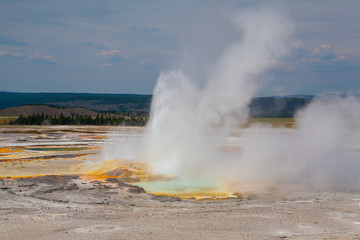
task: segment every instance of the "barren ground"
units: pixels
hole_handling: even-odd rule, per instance
[[[263,195],[257,195],[256,199],[248,200],[237,199],[217,201],[187,201],[166,197],[150,195],[143,192],[135,187],[130,187],[121,183],[86,182],[75,177],[70,177],[60,180],[50,181],[45,179],[50,177],[42,177],[29,179],[5,179],[0,182],[1,189],[0,194],[0,239],[156,239],[276,239],[280,238],[295,239],[360,239],[360,193],[322,192],[310,192],[282,193],[274,191]]]

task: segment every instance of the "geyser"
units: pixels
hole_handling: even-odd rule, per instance
[[[247,120],[248,106],[251,99],[259,88],[264,85],[265,73],[273,67],[288,50],[287,43],[292,31],[292,25],[288,19],[275,12],[268,10],[248,11],[234,18],[235,25],[239,40],[229,45],[213,64],[211,71],[200,74],[187,73],[186,68],[179,66],[173,70],[161,72],[154,93],[151,110],[151,116],[141,141],[137,138],[128,143],[128,137],[122,138],[122,146],[112,147],[123,150],[117,152],[120,159],[125,153],[132,155],[125,158],[144,160],[153,174],[163,174],[173,179],[165,186],[160,184],[162,188],[170,192],[169,187],[174,186],[186,188],[190,191],[222,189],[237,184],[235,191],[254,190],[254,186],[268,186],[274,184],[320,187],[324,189],[338,187],[343,188],[359,188],[360,180],[358,172],[360,168],[360,102],[358,98],[348,97],[325,97],[316,99],[304,109],[296,114],[295,125],[293,129],[272,128],[266,125],[257,125],[244,129],[238,128]],[[227,145],[233,136],[236,131],[237,146],[231,149]],[[193,76],[206,76],[204,80]],[[156,187],[157,182],[148,188]],[[186,189],[177,189],[186,193]]]
[[[222,151],[224,144],[234,128],[247,120],[248,104],[262,82],[261,74],[272,68],[276,63],[286,52],[287,41],[291,33],[291,25],[289,21],[278,13],[268,10],[260,11],[247,11],[233,19],[239,40],[229,45],[214,63],[212,69],[206,75],[206,79],[195,79],[188,75],[181,66],[176,69],[161,73],[155,89],[151,110],[151,116],[145,132],[145,139],[141,158],[150,164],[150,168],[153,172],[177,176],[183,178],[198,178],[207,179],[218,182],[218,177],[226,174],[226,167],[234,160]]]

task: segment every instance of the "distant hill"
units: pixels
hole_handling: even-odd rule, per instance
[[[93,111],[82,108],[58,108],[45,105],[28,105],[24,106],[21,106],[2,109],[0,109],[0,116],[7,116],[16,117],[21,115],[26,116],[34,114],[41,114],[55,116],[59,116],[62,114],[65,116],[74,116],[77,114],[82,116],[87,115],[87,116],[96,117],[98,113]]]
[[[152,95],[122,94],[103,94],[81,93],[26,93],[0,92],[0,110],[0,116],[17,116],[21,114],[26,115],[43,112],[50,115],[53,111],[55,115],[62,113],[67,116],[70,112],[93,116],[99,113],[112,113],[116,114],[126,112],[135,112],[146,115],[150,110]],[[314,97],[310,95],[293,95],[289,96],[278,96],[253,98],[249,105],[251,117],[292,117],[297,110],[306,106]],[[4,109],[10,107],[18,107],[11,109]],[[34,105],[21,107],[23,105]]]
[[[311,100],[316,96],[312,95],[299,94],[297,95],[291,95],[277,96],[273,96],[273,98],[292,98],[303,99],[307,99]]]
[[[266,97],[254,98],[249,105],[249,114],[251,117],[272,118],[292,118],[297,110],[304,108],[313,99],[308,97],[304,98],[300,97],[293,97],[287,96],[285,97]]]
[[[152,97],[151,95],[123,94],[104,94],[82,93],[26,93],[4,92],[0,92],[0,109],[24,105],[36,105],[43,104],[60,107],[82,107],[93,111],[100,112],[112,113],[128,111],[149,111]]]

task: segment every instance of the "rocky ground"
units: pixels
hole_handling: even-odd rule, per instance
[[[360,239],[360,193],[324,192],[283,192],[273,189],[248,199],[241,199],[197,201],[187,201],[165,196],[157,196],[145,193],[142,188],[126,184],[117,178],[101,181],[84,179],[75,175],[65,175],[61,176],[49,176],[18,179],[0,179],[0,239],[160,239],[324,239]]]

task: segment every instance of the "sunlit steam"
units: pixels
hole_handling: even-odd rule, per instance
[[[131,158],[146,161],[152,173],[178,177],[180,181],[168,183],[170,187],[180,184],[188,188],[193,185],[210,186],[229,186],[235,184],[242,186],[281,184],[327,188],[358,188],[360,181],[359,173],[360,167],[360,101],[356,98],[325,97],[316,99],[305,108],[296,113],[294,128],[272,128],[266,125],[257,125],[241,129],[240,126],[248,119],[248,104],[267,78],[266,74],[287,52],[288,40],[291,36],[292,26],[291,22],[280,14],[269,10],[248,11],[234,18],[235,29],[238,34],[238,40],[228,46],[223,53],[214,63],[211,71],[204,74],[188,74],[181,65],[172,70],[161,73],[154,91],[150,119],[141,142],[137,139],[126,144],[128,138],[121,138],[124,143],[113,149],[120,149],[115,155],[131,154]],[[192,76],[207,76],[206,79],[197,79]],[[235,145],[231,146],[231,141],[236,141]]]
[[[342,98],[336,97],[328,98],[324,97],[314,101],[306,108],[296,114],[296,124],[295,131],[290,131],[286,129],[279,129],[275,131],[265,126],[255,126],[251,128],[242,137],[242,150],[237,162],[233,176],[236,174],[238,181],[270,183],[310,184],[314,187],[331,188],[358,188],[360,177],[358,173],[360,166],[360,100],[353,97]]]
[[[222,149],[233,128],[237,127],[247,119],[248,105],[262,81],[260,75],[271,68],[286,51],[286,42],[291,32],[291,25],[288,20],[271,11],[249,11],[235,18],[235,27],[239,34],[238,41],[230,45],[214,64],[212,71],[207,74],[206,84],[200,88],[198,84],[200,80],[191,78],[180,67],[176,70],[161,73],[154,92],[150,121],[147,127],[142,158],[149,162],[151,168],[154,172],[179,176],[198,176],[205,177],[211,175],[212,180],[218,165],[226,164],[227,157],[223,153]]]

